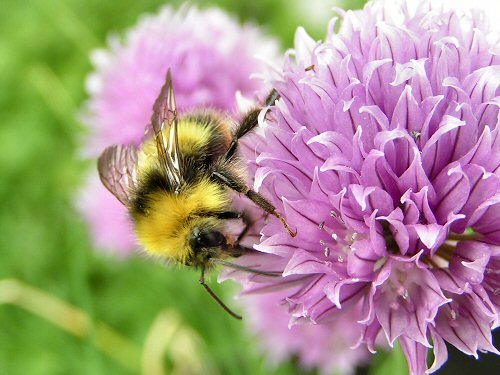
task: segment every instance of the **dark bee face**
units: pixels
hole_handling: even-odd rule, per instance
[[[227,240],[224,234],[212,227],[205,227],[195,227],[189,239],[190,246],[194,254],[191,264],[195,266],[207,263],[207,259],[219,257],[222,251],[227,248]]]
[[[226,238],[221,232],[213,230],[203,231],[195,230],[194,235],[192,239],[191,245],[195,251],[205,247],[217,247],[221,246],[226,245]]]

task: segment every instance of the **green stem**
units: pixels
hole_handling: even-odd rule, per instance
[[[23,283],[14,279],[2,279],[0,283],[0,304],[10,304],[21,308],[43,318],[71,334],[81,339],[88,339],[91,335],[95,335],[95,345],[106,354],[124,367],[136,373],[140,373],[141,365],[141,351],[140,347],[104,323],[97,323],[93,329],[90,317],[83,311],[46,292]]]
[[[461,234],[450,232],[447,238],[449,240],[458,241],[475,240],[478,238],[478,234],[472,231],[466,231],[465,233]]]

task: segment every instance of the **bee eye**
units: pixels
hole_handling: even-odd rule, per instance
[[[198,247],[215,247],[223,245],[227,244],[226,243],[226,239],[224,235],[220,232],[218,231],[212,231],[208,232],[200,232],[196,238],[196,242]]]

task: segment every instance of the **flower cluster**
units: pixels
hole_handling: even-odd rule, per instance
[[[278,43],[272,39],[264,36],[259,29],[251,25],[242,25],[221,10],[215,9],[200,10],[194,7],[185,7],[178,11],[166,6],[158,14],[145,16],[121,38],[117,36],[110,38],[108,49],[94,51],[92,58],[96,71],[89,76],[87,85],[90,98],[85,110],[84,121],[89,127],[91,133],[82,151],[88,156],[96,157],[107,147],[113,144],[140,143],[151,114],[152,106],[165,79],[166,72],[169,67],[173,74],[178,109],[181,113],[194,108],[208,107],[230,112],[237,112],[236,92],[252,98],[263,86],[262,80],[250,79],[253,72],[265,72],[267,61],[277,63]],[[129,254],[136,246],[133,231],[124,206],[101,185],[96,170],[92,172],[78,200],[79,207],[90,226],[93,242],[96,247],[124,255]]]
[[[485,13],[448,10],[430,1],[419,2],[413,9],[404,1],[368,3],[363,10],[342,12],[342,26],[335,32],[335,19],[331,22],[327,39],[322,43],[314,42],[301,28],[297,33],[295,49],[289,54],[282,75],[273,82],[281,97],[261,119],[261,141],[256,143],[254,155],[249,162],[256,166],[255,187],[271,200],[298,232],[295,238],[290,237],[277,220],[270,218],[263,224],[261,242],[254,247],[261,253],[238,258],[239,264],[264,271],[282,272],[282,278],[228,271],[221,276],[235,278],[244,286],[244,295],[270,294],[266,298],[280,302],[291,324],[310,322],[320,325],[348,317],[359,343],[374,352],[376,339],[384,338],[391,347],[397,339],[407,358],[411,374],[422,374],[437,370],[447,359],[446,341],[468,355],[477,356],[478,350],[500,354],[493,345],[491,332],[498,324],[500,304],[500,39],[490,30]],[[434,362],[430,367],[426,361],[429,348],[433,348]]]

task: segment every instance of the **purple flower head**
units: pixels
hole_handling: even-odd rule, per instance
[[[112,144],[140,143],[151,114],[153,104],[164,81],[167,68],[171,69],[175,83],[177,107],[181,113],[200,107],[208,107],[232,113],[236,112],[236,92],[252,98],[263,86],[262,80],[250,79],[254,72],[264,72],[267,65],[259,56],[271,61],[278,61],[278,43],[264,36],[259,29],[250,25],[240,26],[237,21],[219,9],[200,10],[194,7],[183,7],[179,12],[170,7],[164,7],[158,14],[145,16],[121,38],[117,36],[110,37],[108,49],[94,51],[92,58],[96,70],[88,77],[87,85],[90,98],[86,106],[84,122],[90,127],[90,136],[83,148],[85,154],[94,157],[100,154],[104,148]],[[92,238],[97,247],[126,254],[136,247],[135,240],[126,210],[97,180],[94,171],[77,204],[90,226]]]
[[[109,49],[93,51],[92,60],[97,70],[88,77],[87,86],[90,96],[87,108],[87,122],[92,131],[86,151],[96,156],[106,147],[112,144],[140,143],[145,127],[151,117],[152,105],[165,79],[166,69],[171,68],[175,81],[177,106],[181,113],[194,108],[209,107],[225,111],[236,111],[235,93],[239,91],[245,96],[253,96],[262,86],[262,82],[249,76],[264,69],[265,63],[257,59],[259,55],[275,60],[278,50],[276,42],[263,36],[260,30],[250,25],[240,26],[238,22],[219,9],[200,10],[195,7],[184,7],[177,11],[170,7],[163,7],[158,14],[144,16],[137,25],[128,31],[123,39],[115,35],[109,39]]]
[[[492,343],[491,330],[498,325],[500,302],[500,61],[499,37],[491,32],[485,14],[477,11],[463,12],[443,9],[443,5],[424,1],[412,10],[405,1],[368,3],[363,10],[341,12],[343,20],[339,32],[335,33],[335,19],[331,23],[325,43],[316,43],[300,28],[297,33],[295,48],[289,55],[281,76],[273,82],[281,97],[261,118],[261,136],[250,159],[255,168],[255,188],[271,199],[298,233],[295,238],[290,237],[276,220],[269,218],[262,227],[260,243],[254,247],[262,253],[239,258],[238,262],[252,268],[282,272],[283,279],[225,271],[244,285],[244,294],[269,292],[279,298],[292,324],[306,321],[321,325],[348,316],[361,344],[373,352],[376,339],[384,338],[390,346],[398,339],[407,358],[411,374],[423,374],[437,370],[447,359],[446,342],[475,357],[480,350],[499,354]],[[429,348],[433,349],[435,360],[430,366],[426,361]]]

